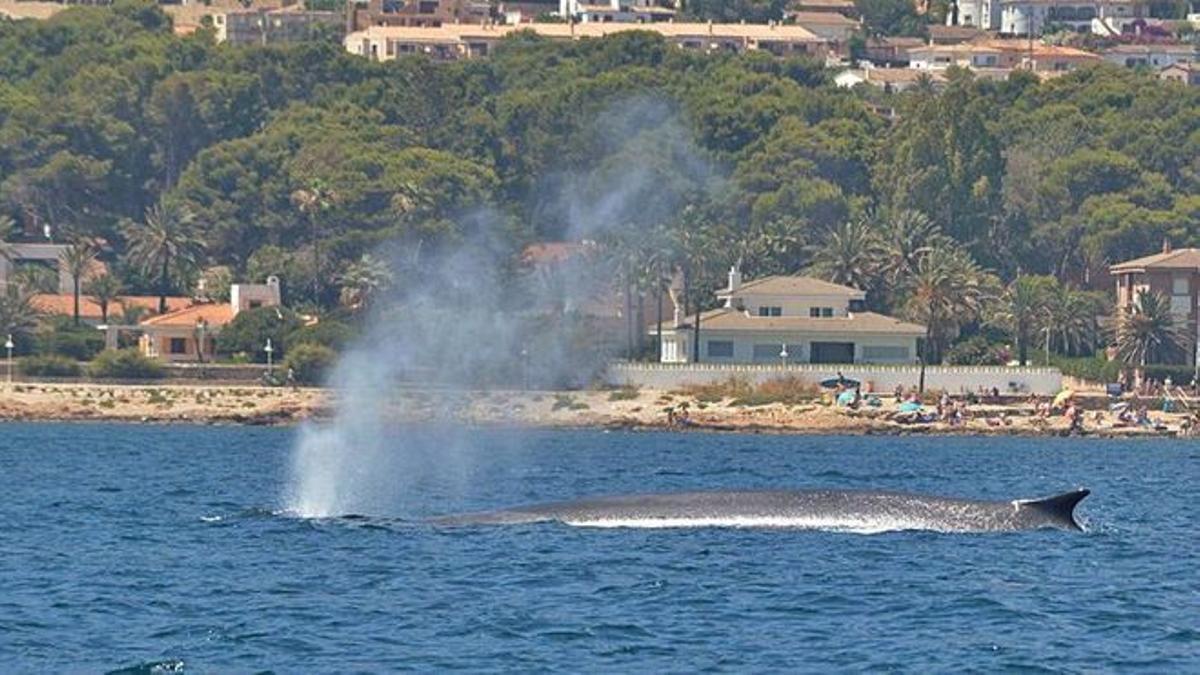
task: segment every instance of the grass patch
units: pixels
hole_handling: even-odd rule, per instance
[[[591,409],[587,404],[576,400],[573,396],[564,394],[557,394],[551,409],[552,411],[565,410],[577,411]]]

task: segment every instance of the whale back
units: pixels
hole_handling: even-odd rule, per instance
[[[1090,494],[1090,490],[1086,489],[1077,490],[1046,498],[1030,500],[1019,500],[1015,502],[1018,511],[1022,513],[1028,520],[1039,521],[1052,526],[1079,531],[1083,529],[1075,518],[1074,511],[1079,502]]]

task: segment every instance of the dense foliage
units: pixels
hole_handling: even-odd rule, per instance
[[[989,307],[1021,275],[1047,275],[1062,293],[1109,289],[1106,264],[1154,252],[1167,237],[1177,246],[1200,245],[1200,89],[1159,82],[1151,74],[1100,66],[1042,82],[1024,73],[998,83],[955,71],[943,91],[924,85],[902,94],[838,89],[822,66],[802,59],[685,53],[644,32],[566,45],[517,34],[489,59],[437,64],[416,56],[383,65],[348,55],[334,42],[254,49],[214,45],[208,32],[175,37],[166,18],[153,4],[123,1],[109,9],[73,8],[46,22],[0,22],[0,211],[35,237],[48,225],[57,238],[103,237],[122,289],[153,294],[186,290],[207,267],[222,266],[237,280],[281,276],[288,304],[324,311],[336,306],[361,307],[381,283],[404,287],[440,254],[471,240],[514,260],[529,241],[592,237],[622,252],[620,273],[643,293],[657,293],[666,272],[683,270],[691,308],[705,307],[724,267],[740,260],[747,276],[806,270],[868,290],[871,307],[930,323],[931,356],[938,357],[960,336],[994,324],[1026,349],[1038,327]],[[911,3],[861,3],[882,24],[908,21]],[[1050,335],[1055,351],[1089,354],[1096,336]],[[398,252],[385,279],[365,256],[385,242]],[[693,12],[720,12],[725,3],[689,3]],[[776,12],[781,2],[745,2],[753,11]],[[19,323],[18,299],[6,298],[4,315]],[[1022,311],[1023,286],[1009,293],[1009,309]]]
[[[104,350],[91,362],[88,372],[91,377],[102,379],[156,379],[164,377],[165,373],[163,366],[159,361],[143,355],[135,349]]]

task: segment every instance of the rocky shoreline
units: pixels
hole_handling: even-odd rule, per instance
[[[384,406],[386,416],[399,423],[441,423],[544,428],[597,428],[786,434],[1066,436],[1070,426],[1062,416],[1040,418],[1025,404],[973,405],[967,418],[957,425],[944,422],[910,424],[896,421],[896,405],[888,400],[876,408],[845,410],[821,401],[749,404],[730,399],[714,400],[678,392],[617,390],[567,392],[398,390]],[[21,383],[0,386],[0,421],[91,421],[157,424],[220,424],[280,426],[330,419],[337,393],[326,389],[204,385],[132,385]],[[1092,437],[1175,437],[1191,433],[1187,414],[1152,413],[1153,426],[1129,427],[1114,426],[1115,419],[1088,419],[1082,435]]]

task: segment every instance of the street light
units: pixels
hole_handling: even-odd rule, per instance
[[[15,345],[14,344],[12,334],[8,334],[5,344],[5,347],[7,351],[7,381],[10,385],[12,382],[12,356]]]
[[[523,389],[527,391],[530,389],[529,356],[528,348],[522,348],[520,352],[522,363],[522,373]]]
[[[268,373],[268,377],[273,376],[273,353],[275,351],[270,338],[268,336],[264,349],[267,356]]]
[[[779,356],[780,356],[783,367],[786,367],[789,354],[787,348],[787,344],[781,344],[781,350]]]

